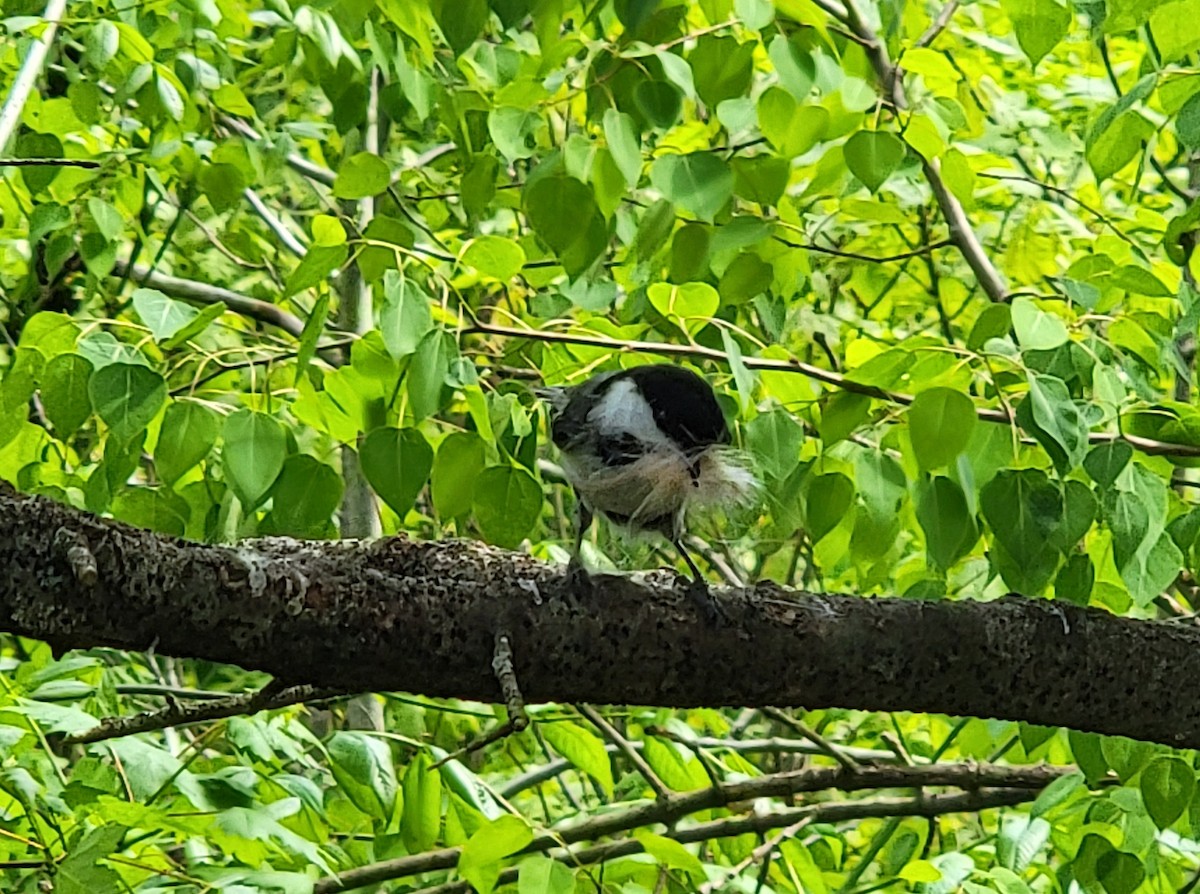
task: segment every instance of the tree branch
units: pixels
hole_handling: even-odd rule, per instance
[[[923,172],[949,228],[950,237],[975,275],[981,287],[992,301],[1006,301],[1008,289],[1005,281],[982,247],[961,204],[945,184],[940,172],[940,165],[937,159],[926,159],[918,154],[922,164]],[[817,3],[860,39],[876,73],[879,86],[885,100],[898,109],[906,107],[906,102],[900,68],[890,60],[886,46],[859,14],[852,0],[846,0],[843,4],[824,2]]]
[[[269,302],[249,297],[241,293],[195,281],[160,273],[140,264],[130,264],[121,258],[114,263],[112,274],[119,277],[128,276],[139,284],[160,290],[169,296],[196,303],[208,305],[223,302],[231,311],[279,328],[299,339],[305,323],[293,314]]]
[[[492,702],[503,697],[491,664],[496,630],[512,631],[513,664],[526,700],[687,707],[709,705],[836,707],[991,717],[1121,735],[1182,747],[1200,747],[1200,699],[1180,690],[1178,680],[1200,675],[1200,629],[1128,619],[1068,604],[1011,597],[988,603],[854,597],[792,592],[766,581],[751,589],[717,591],[731,624],[716,628],[696,613],[685,587],[673,574],[651,573],[639,579],[597,574],[593,595],[577,601],[562,567],[468,541],[417,542],[399,536],[374,542],[330,542],[267,538],[229,547],[194,544],[106,520],[0,485],[0,630],[45,640],[56,650],[106,646],[232,663],[270,673],[285,685],[314,684],[344,691],[399,691]],[[54,539],[60,527],[84,537],[95,560],[96,580],[89,586],[79,581]]]
[[[824,768],[785,772],[640,802],[620,811],[597,815],[535,838],[519,855],[537,853],[654,824],[670,824],[695,813],[762,798],[779,798],[834,788],[846,792],[890,788],[921,788],[931,786],[956,786],[972,790],[967,795],[929,796],[922,799],[883,799],[887,812],[868,815],[892,816],[906,804],[938,803],[938,798],[955,798],[956,810],[977,809],[964,806],[974,796],[1004,792],[1008,805],[1033,799],[1046,784],[1077,770],[1073,767],[1009,767],[975,764],[948,764],[939,766],[868,768],[852,775],[840,769]],[[368,885],[421,873],[451,868],[456,865],[462,848],[450,847],[361,866],[315,884],[314,894]],[[670,835],[681,842],[693,842],[792,825],[808,812],[836,806],[829,804],[756,816],[723,818],[676,831]],[[598,845],[573,854],[581,863],[594,862],[642,850],[638,841],[616,842],[617,851],[608,850],[612,845]],[[837,806],[844,809],[865,808],[864,802],[847,802]],[[827,814],[817,821],[834,822],[833,816]]]
[[[803,823],[837,823],[860,819],[903,817],[934,817],[952,813],[977,813],[983,810],[1022,804],[1036,799],[1037,791],[1020,789],[987,789],[978,791],[902,798],[885,798],[826,803],[757,815],[729,817],[695,825],[683,830],[668,830],[664,836],[686,844],[745,834],[758,834]],[[634,838],[617,841],[549,855],[572,866],[593,864],[642,852],[645,847]],[[469,894],[474,890],[467,881],[455,881],[416,890],[410,894]],[[497,885],[506,885],[517,881],[520,867],[509,867],[499,874]],[[341,889],[321,880],[314,887],[313,894],[334,894]]]
[[[3,155],[20,119],[25,104],[39,77],[60,23],[65,13],[67,5],[66,0],[49,0],[42,17],[44,27],[39,37],[32,42],[0,110],[0,155]]]

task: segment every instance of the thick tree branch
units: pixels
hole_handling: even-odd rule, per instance
[[[663,572],[637,579],[601,575],[587,600],[574,598],[562,569],[523,555],[462,541],[416,542],[399,537],[373,542],[304,542],[274,537],[227,548],[199,545],[102,520],[41,497],[23,496],[0,483],[0,630],[45,640],[58,650],[105,646],[222,661],[269,672],[287,685],[312,684],[348,691],[402,691],[486,701],[503,698],[491,666],[497,629],[511,631],[514,668],[527,701],[653,704],[669,707],[708,705],[839,707],[993,717],[1128,736],[1183,747],[1200,747],[1200,700],[1179,689],[1178,681],[1200,675],[1200,629],[1115,617],[1101,610],[1013,597],[990,603],[922,601],[795,593],[766,582],[748,590],[718,590],[731,624],[716,628],[697,615],[681,581]],[[96,562],[96,582],[80,583],[54,539],[60,527],[84,537]]]

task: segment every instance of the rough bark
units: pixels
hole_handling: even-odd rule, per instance
[[[502,697],[491,667],[496,631],[509,633],[516,673],[526,700],[696,706],[797,706],[920,711],[999,718],[1123,735],[1184,747],[1200,747],[1200,698],[1178,681],[1200,678],[1200,632],[1187,626],[1121,619],[1099,610],[1013,597],[990,603],[920,601],[792,592],[773,585],[719,593],[730,623],[709,626],[671,575],[658,572],[641,581],[603,576],[588,596],[573,597],[560,567],[467,541],[304,542],[275,538],[225,548],[189,543],[103,520],[39,497],[21,496],[0,481],[0,629],[48,641],[57,649],[105,646],[221,661],[270,672],[283,681],[363,691],[398,690],[495,702]],[[82,542],[95,562],[79,561]]]

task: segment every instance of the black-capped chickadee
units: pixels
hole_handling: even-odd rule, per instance
[[[676,547],[694,576],[690,590],[711,618],[718,614],[698,567],[681,542],[687,515],[694,510],[745,503],[757,485],[753,476],[739,460],[738,451],[730,447],[731,434],[710,385],[695,372],[664,363],[597,375],[578,386],[540,389],[538,393],[549,402],[552,439],[560,450],[563,473],[576,492],[579,517],[570,570],[576,581],[588,579],[580,561],[581,542],[597,511],[629,530],[659,532]]]

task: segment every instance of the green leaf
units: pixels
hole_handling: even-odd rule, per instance
[[[967,347],[972,350],[978,351],[983,349],[987,341],[994,338],[1002,338],[1008,335],[1012,322],[1012,315],[1011,308],[1005,304],[991,304],[980,313],[968,336]]]
[[[271,490],[272,502],[271,518],[274,532],[297,537],[310,538],[322,537],[328,529],[331,517],[341,501],[343,486],[341,475],[328,465],[307,454],[298,454],[288,457]]]
[[[429,5],[446,40],[456,56],[462,55],[476,40],[482,33],[487,23],[489,12],[487,0],[439,0]]]
[[[181,538],[185,534],[190,510],[186,502],[167,488],[154,488],[135,486],[129,486],[122,489],[111,502],[110,510],[115,518],[138,527]]]
[[[166,384],[161,375],[144,366],[124,363],[113,363],[95,371],[90,378],[88,388],[92,406],[118,439],[128,440],[146,428],[162,406],[167,396]]]
[[[120,43],[120,33],[114,23],[106,19],[99,19],[87,29],[84,41],[85,49],[85,59],[90,66],[98,71],[104,69],[116,54]]]
[[[798,102],[791,93],[780,87],[769,87],[758,99],[756,110],[761,132],[785,160],[805,154],[824,138],[829,128],[831,116],[824,107],[816,105],[805,105]]]
[[[295,366],[295,382],[299,383],[304,377],[308,367],[317,352],[317,347],[328,317],[329,307],[329,296],[327,292],[319,296],[306,320],[300,336]]]
[[[223,213],[237,208],[244,199],[244,192],[248,185],[244,174],[240,168],[233,164],[202,164],[196,179],[200,191],[216,212]]]
[[[162,349],[172,349],[184,343],[205,331],[209,325],[228,310],[224,302],[216,302],[205,307],[196,314],[193,318],[162,343]]]
[[[510,239],[491,235],[487,235],[471,240],[462,257],[464,263],[484,274],[502,281],[508,281],[517,276],[526,260],[525,254],[520,245]]]
[[[698,858],[689,851],[680,842],[653,833],[644,829],[639,829],[634,833],[634,837],[655,861],[664,868],[682,870],[695,882],[706,878],[704,866]]]
[[[611,762],[603,741],[582,726],[566,721],[557,721],[539,724],[539,731],[551,747],[578,769],[591,776],[611,799],[614,783],[611,767]]]
[[[727,164],[713,153],[697,152],[685,155],[667,155],[655,160],[650,169],[651,183],[666,199],[710,222],[731,198],[733,193],[733,173]]]
[[[282,468],[287,451],[286,434],[281,424],[271,416],[247,409],[239,409],[225,419],[221,465],[225,479],[246,512],[257,508],[265,499]]]
[[[876,192],[899,166],[906,153],[904,144],[899,138],[889,132],[875,131],[859,131],[850,137],[843,148],[846,164],[852,174],[856,177],[872,192]]]
[[[748,252],[738,255],[726,268],[719,279],[718,292],[722,301],[726,303],[737,304],[746,302],[768,291],[773,281],[775,272],[771,264],[765,262],[756,255]]]
[[[109,242],[118,239],[124,231],[125,223],[123,218],[116,208],[102,199],[93,196],[88,198],[87,205],[89,215],[95,223],[97,231]]]
[[[635,188],[640,180],[642,165],[642,157],[638,134],[631,116],[610,108],[606,110],[603,119],[603,129],[609,149],[629,188]]]
[[[840,473],[827,473],[810,477],[806,483],[805,492],[805,528],[812,543],[817,543],[835,528],[842,520],[850,509],[854,494],[854,483],[846,476]]]
[[[529,857],[521,863],[518,876],[517,894],[573,894],[575,887],[574,875],[568,867],[561,862],[544,856],[537,855]]]
[[[18,345],[38,351],[47,361],[61,354],[74,351],[81,334],[79,326],[70,316],[56,312],[42,311],[35,314],[26,321],[22,329]]]
[[[88,383],[93,371],[93,365],[81,356],[73,354],[61,354],[50,360],[43,369],[40,379],[41,398],[46,415],[53,426],[56,437],[63,441],[78,430],[91,414],[92,408],[88,393]]]
[[[1060,553],[1050,544],[1051,534],[1061,522],[1064,514],[1062,494],[1040,470],[1023,469],[1001,471],[980,490],[980,509],[994,535],[993,561],[1010,587],[1028,595],[1036,594],[1049,582],[1057,567]],[[996,555],[997,545],[1003,550]]]
[[[398,786],[391,751],[386,742],[374,736],[352,731],[339,731],[334,733],[326,743],[331,769],[339,788],[359,810],[368,815],[385,821],[391,818],[396,801]]]
[[[163,342],[191,322],[199,315],[199,311],[184,303],[170,298],[159,290],[147,288],[137,288],[132,295],[132,302],[135,310],[141,319],[150,329],[156,342]]]
[[[710,250],[712,241],[710,232],[711,228],[701,224],[687,224],[676,231],[672,240],[669,279],[675,283],[685,283],[689,281],[703,279],[708,275]]]
[[[1059,347],[1069,341],[1069,333],[1061,318],[1054,314],[1041,309],[1034,299],[1021,295],[1013,300],[1011,309],[1012,325],[1022,348],[1028,350],[1047,350]]]
[[[951,463],[966,447],[977,420],[974,404],[967,395],[949,388],[932,388],[918,394],[909,409],[907,414],[914,453],[921,469],[929,470]]]
[[[1031,372],[1029,376],[1029,394],[1017,409],[1017,422],[1029,431],[1048,452],[1060,474],[1065,474],[1081,463],[1088,449],[1088,426],[1078,407],[1071,398],[1068,388],[1060,379]]]
[[[408,376],[408,391],[412,413],[415,420],[420,421],[440,409],[447,391],[446,380],[453,360],[458,356],[457,343],[450,333],[437,329],[428,332],[419,343],[409,367]]]
[[[1126,441],[1113,441],[1098,446],[1090,450],[1083,462],[1083,468],[1103,491],[1112,487],[1118,477],[1132,459],[1133,449]]]
[[[1052,0],[1003,0],[1002,7],[1013,22],[1013,29],[1020,47],[1034,67],[1067,35],[1074,18],[1072,10]]]
[[[1136,111],[1121,111],[1121,106],[1114,104],[1107,113],[1099,116],[1089,133],[1085,142],[1085,156],[1098,182],[1114,175],[1142,152],[1143,146],[1155,135],[1155,127]]]
[[[1141,771],[1139,785],[1148,814],[1160,829],[1167,829],[1187,810],[1196,788],[1196,773],[1187,761],[1175,756],[1158,756]]]
[[[500,863],[504,858],[521,850],[533,840],[533,832],[526,821],[516,816],[505,815],[483,825],[470,837],[460,852],[458,863],[459,873],[474,886],[478,894],[491,894],[499,877]]]
[[[546,131],[546,118],[533,109],[506,107],[491,109],[488,115],[488,130],[496,147],[508,162],[512,162],[534,156],[538,150],[538,133]]]
[[[719,103],[732,98],[745,95],[749,90],[753,73],[753,59],[757,41],[740,42],[732,36],[718,36],[709,34],[701,36],[687,57],[693,72],[695,87],[701,99],[714,112]]]
[[[457,432],[449,435],[440,443],[432,468],[431,485],[431,496],[434,507],[441,519],[447,520],[464,515],[471,510],[477,479],[485,465],[485,445],[483,439],[473,432]]]
[[[1163,63],[1176,62],[1200,48],[1200,21],[1197,16],[1198,8],[1195,0],[1176,0],[1176,2],[1163,2],[1147,4],[1150,10],[1149,19],[1150,31],[1153,35],[1158,53]]]
[[[671,82],[657,79],[639,80],[634,89],[633,96],[635,107],[652,127],[664,130],[673,126],[678,119],[682,109],[683,95],[681,90]]]
[[[1096,860],[1095,872],[1106,894],[1133,894],[1138,890],[1145,878],[1145,870],[1141,861],[1137,856],[1113,849]]]
[[[608,231],[606,222],[598,207],[592,190],[580,180],[556,173],[539,178],[524,188],[522,200],[524,209],[531,225],[545,244],[558,255],[560,261],[569,274],[574,276],[589,268],[603,253],[608,244]]]
[[[401,249],[410,248],[415,244],[412,231],[404,222],[384,215],[377,215],[368,225],[363,233],[364,239],[371,241],[358,254],[357,262],[364,281],[372,283],[376,281],[388,270],[398,270],[401,266]]]
[[[485,540],[505,548],[516,548],[524,538],[530,534],[539,517],[543,502],[542,491],[537,481],[525,469],[503,465],[487,468],[477,479],[473,503],[475,519]]]
[[[974,519],[969,511],[964,494],[958,484],[946,477],[936,476],[927,482],[921,482],[918,486],[916,502],[916,516],[925,534],[928,556],[939,569],[947,570],[960,558],[968,553],[978,539],[979,533]]]
[[[430,298],[418,284],[394,270],[388,270],[383,277],[384,300],[379,323],[380,331],[389,354],[398,360],[415,352],[427,334],[433,327]]]
[[[415,428],[402,429],[387,427],[374,430],[366,438],[359,453],[364,474],[374,490],[401,520],[408,513],[429,476],[433,461],[433,451],[424,436]]]
[[[1040,792],[1030,809],[1030,816],[1035,817],[1041,817],[1055,807],[1063,803],[1074,793],[1085,787],[1084,775],[1079,772],[1071,772],[1053,781]]]
[[[708,325],[720,304],[720,298],[716,289],[706,283],[698,282],[692,282],[679,285],[664,283],[654,283],[648,288],[647,293],[651,304],[658,312],[672,321],[687,333],[693,335]]]
[[[442,789],[441,775],[432,769],[432,763],[426,754],[419,752],[413,758],[406,769],[403,780],[403,811],[401,823],[401,837],[406,849],[413,854],[430,850],[437,842],[441,834]]]
[[[348,158],[340,165],[333,186],[334,195],[343,199],[358,199],[372,197],[385,191],[392,177],[386,161],[374,153],[363,151]]]
[[[116,894],[126,889],[119,874],[108,866],[99,866],[97,862],[117,850],[127,830],[124,826],[113,823],[107,823],[101,826],[88,829],[72,846],[54,872],[54,890],[60,894]]]
[[[734,194],[745,200],[768,206],[776,205],[784,194],[790,177],[791,166],[787,159],[764,155],[748,158],[739,156],[732,160],[731,165],[734,175]]]
[[[350,254],[347,244],[332,246],[310,246],[301,262],[288,278],[285,284],[283,297],[287,298],[301,291],[312,287],[322,282],[345,262]]]
[[[847,391],[838,391],[823,402],[818,427],[819,434],[828,446],[847,437],[860,425],[866,422],[870,415],[871,397]]]
[[[804,430],[793,415],[782,409],[774,409],[756,416],[746,427],[746,443],[758,465],[769,478],[783,479],[794,470],[799,462],[800,452],[804,439]]]
[[[155,472],[165,484],[173,484],[186,472],[207,457],[216,442],[222,424],[216,412],[203,404],[193,401],[172,401],[165,412],[154,456]]]

